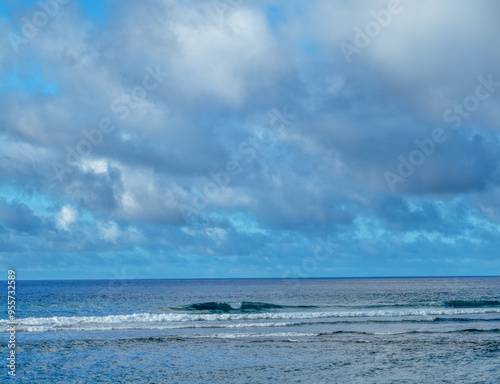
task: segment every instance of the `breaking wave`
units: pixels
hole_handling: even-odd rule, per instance
[[[277,321],[288,321],[296,325],[297,322],[312,321],[316,319],[337,319],[342,320],[366,318],[370,321],[388,321],[392,318],[396,321],[411,321],[401,317],[432,317],[428,320],[418,318],[412,321],[430,321],[434,322],[453,321],[457,322],[474,321],[473,319],[457,318],[445,318],[441,316],[453,316],[460,315],[464,316],[491,314],[500,313],[500,308],[427,308],[375,310],[343,311],[321,311],[317,310],[301,311],[277,311],[281,306],[265,307],[260,307],[254,303],[244,307],[243,302],[240,308],[233,308],[227,312],[215,308],[187,310],[192,313],[142,313],[122,315],[96,316],[58,316],[43,318],[30,317],[17,319],[17,330],[21,331],[62,330],[111,329],[173,329],[207,327],[224,327],[266,326],[264,322],[268,321],[273,326],[287,326],[280,323],[273,324]],[[0,332],[7,332],[8,320],[0,320]],[[235,321],[245,321],[253,323],[235,323]],[[211,322],[215,324],[204,323],[201,322]]]

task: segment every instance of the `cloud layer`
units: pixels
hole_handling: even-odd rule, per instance
[[[115,0],[99,3],[52,1],[45,11],[35,2],[6,2],[0,9],[0,34],[5,38],[0,50],[0,260],[3,268],[17,267],[25,278],[159,277],[220,277],[351,276],[499,274],[500,92],[499,4],[495,1],[377,1],[369,2],[315,1],[273,2],[149,0],[124,4]],[[328,257],[312,266],[305,262],[328,237],[333,245]],[[424,148],[439,128],[442,140]],[[25,35],[31,24],[38,29],[35,37]],[[41,26],[40,12],[48,14],[46,25]]]

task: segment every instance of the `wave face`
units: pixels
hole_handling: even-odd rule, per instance
[[[196,303],[181,307],[174,307],[173,310],[194,311],[205,311],[209,313],[239,313],[264,312],[283,309],[285,309],[316,308],[313,306],[289,306],[260,302],[251,302],[243,301],[241,302],[214,302]]]
[[[445,307],[456,308],[479,308],[496,307],[500,307],[500,301],[490,300],[481,300],[467,301],[456,300],[452,301],[446,301],[443,303]]]

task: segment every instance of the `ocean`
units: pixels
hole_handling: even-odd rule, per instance
[[[403,278],[313,279],[111,280],[61,281],[16,281],[16,377],[10,377],[4,366],[1,382],[46,383],[340,383],[500,383],[500,277],[469,278]],[[0,320],[2,354],[7,358],[9,333],[6,309]],[[3,302],[7,304],[7,283],[5,283]]]

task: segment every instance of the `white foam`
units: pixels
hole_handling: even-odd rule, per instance
[[[53,330],[72,329],[91,329],[85,325],[91,324],[100,329],[105,325],[112,327],[134,327],[134,329],[147,329],[151,327],[151,323],[159,323],[165,329],[182,328],[182,325],[170,324],[170,328],[168,323],[182,323],[189,322],[196,323],[184,326],[188,328],[197,327],[195,324],[202,321],[213,322],[266,320],[301,320],[325,318],[356,318],[387,317],[440,316],[463,315],[473,315],[493,313],[500,313],[500,308],[462,308],[458,309],[430,308],[420,309],[390,310],[342,311],[315,311],[293,312],[277,312],[242,314],[197,314],[165,313],[159,314],[143,313],[123,315],[68,317],[59,317],[37,318],[33,317],[17,319],[17,329],[21,331],[40,328]],[[271,325],[257,325],[260,323],[244,324],[228,324],[220,323],[222,328],[257,326],[265,327]],[[8,320],[0,320],[0,332],[7,332]],[[214,324],[206,324],[207,328],[214,327]]]
[[[241,323],[219,324],[201,324],[175,326],[167,325],[148,325],[144,323],[132,324],[134,323],[129,323],[129,325],[116,325],[110,326],[103,324],[90,324],[86,326],[67,326],[63,327],[51,325],[53,326],[27,326],[21,325],[16,328],[18,331],[31,332],[64,331],[96,331],[119,330],[164,330],[187,329],[212,329],[223,328],[225,329],[238,328],[283,327],[299,325],[302,323],[280,322],[275,323]]]
[[[290,332],[277,332],[273,333],[223,333],[206,335],[202,335],[190,336],[196,338],[216,338],[227,339],[246,338],[279,337],[303,337],[318,336],[318,333],[312,333]]]

